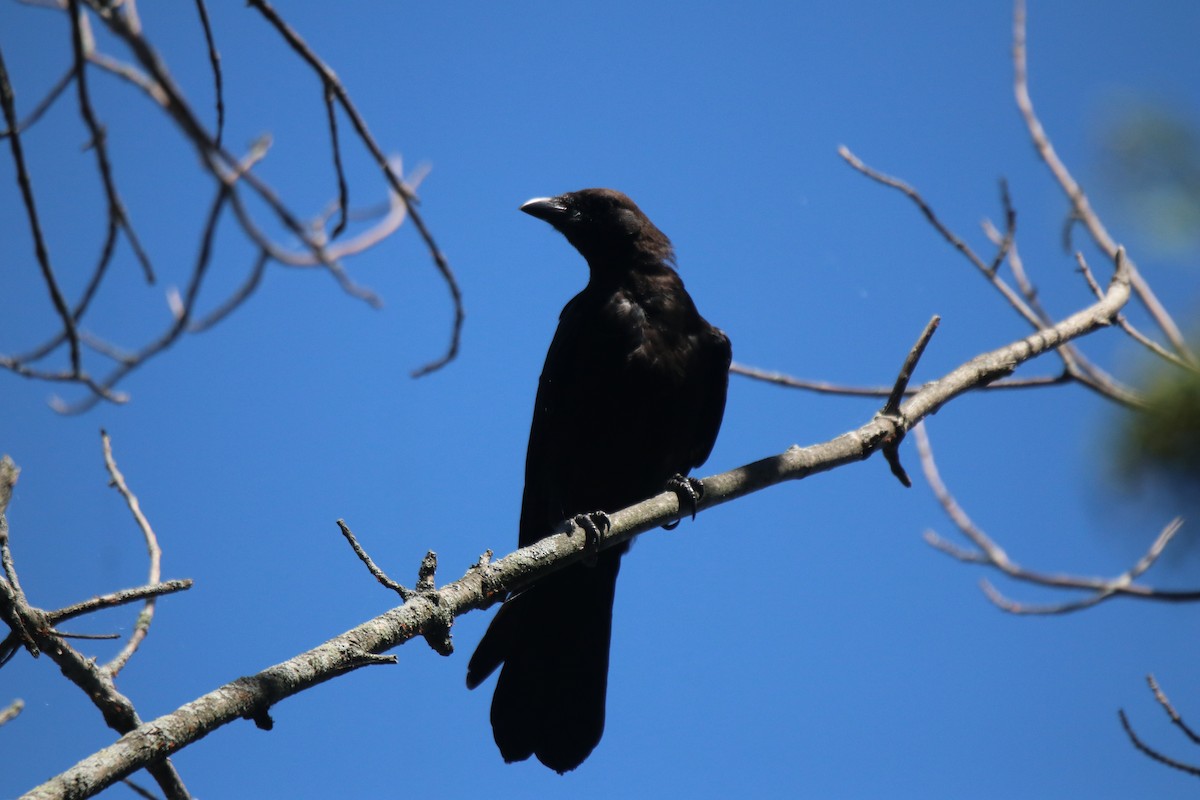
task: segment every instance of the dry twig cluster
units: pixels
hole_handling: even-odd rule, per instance
[[[1139,560],[1126,571],[1112,578],[1053,574],[1023,567],[972,521],[947,488],[938,471],[925,424],[915,426],[917,449],[926,479],[948,517],[972,546],[964,549],[928,530],[924,537],[931,546],[960,561],[990,567],[1018,581],[1062,590],[1086,592],[1084,598],[1051,604],[1028,604],[1009,599],[984,578],[980,585],[988,599],[1004,611],[1016,614],[1062,614],[1089,608],[1117,596],[1169,602],[1200,602],[1200,590],[1165,590],[1136,583],[1164,551],[1184,524],[1179,516],[1166,524]],[[1116,312],[1110,320],[1140,345],[1173,367],[1200,372],[1200,361],[1189,347],[1178,326],[1133,261],[1113,239],[1080,186],[1056,152],[1035,111],[1029,90],[1026,51],[1026,14],[1023,0],[1015,2],[1013,39],[1014,97],[1035,149],[1071,204],[1067,226],[1082,225],[1096,248],[1128,275],[1131,290],[1153,323],[1161,342],[1133,326],[1124,313]],[[918,190],[904,181],[871,168],[844,146],[838,152],[851,167],[877,183],[896,190],[913,202],[936,232],[968,260],[975,269],[1034,330],[1043,330],[1054,324],[1024,266],[1016,241],[1016,214],[1005,182],[1000,183],[1004,224],[1002,230],[985,218],[982,230],[997,250],[987,261],[942,221]],[[1083,353],[1077,345],[1068,342],[1054,349],[1062,365],[1059,374],[997,381],[977,386],[981,389],[1041,388],[1076,383],[1125,408],[1143,409],[1146,403],[1136,390],[1115,378]],[[734,364],[733,372],[785,387],[848,396],[883,396],[889,391],[883,387],[854,387],[795,378],[786,374]],[[1139,741],[1122,710],[1119,716],[1134,745],[1160,762],[1200,775],[1200,769],[1166,757]],[[1074,253],[1080,275],[1097,300],[1106,296],[1081,251]],[[1150,677],[1156,697],[1178,723],[1179,718]],[[1000,272],[1006,263],[1011,273],[1012,284]]]
[[[271,141],[265,136],[239,157],[224,145],[224,76],[205,1],[196,0],[215,87],[215,122],[208,124],[186,96],[141,25],[135,1],[61,0],[52,4],[70,18],[71,66],[23,118],[18,115],[13,82],[0,54],[0,106],[4,121],[0,139],[7,139],[41,279],[53,306],[55,330],[40,344],[22,353],[0,354],[0,367],[29,378],[85,386],[89,392],[72,404],[55,399],[55,407],[66,414],[84,411],[100,401],[123,402],[128,398],[115,387],[125,376],[172,346],[186,333],[200,333],[222,321],[254,294],[269,266],[325,269],[347,293],[377,307],[381,302],[375,293],[352,280],[343,263],[383,241],[407,222],[417,230],[453,297],[454,320],[449,343],[443,355],[415,371],[417,376],[440,368],[456,356],[463,317],[462,299],[457,279],[418,210],[415,192],[423,174],[403,178],[399,159],[386,157],[339,78],[265,0],[251,0],[250,4],[318,78],[327,119],[337,190],[332,205],[307,222],[254,169],[269,153]],[[119,346],[86,325],[102,284],[112,272],[120,241],[127,243],[147,285],[158,280],[156,263],[141,241],[123,197],[104,126],[93,101],[92,78],[115,78],[130,84],[161,111],[196,154],[213,187],[210,207],[200,227],[200,242],[183,291],[166,291],[170,320],[160,334],[135,348]],[[37,121],[73,87],[105,197],[106,233],[88,279],[77,297],[68,297],[61,274],[81,275],[84,266],[57,264],[39,212],[35,188],[23,141],[36,132]],[[389,198],[386,212],[366,228],[347,236],[352,215],[338,124],[339,115],[350,121],[354,137],[379,167]],[[218,226],[230,215],[256,250],[241,286],[201,314],[199,298],[210,268]],[[98,48],[92,25],[97,22],[129,49],[133,60],[124,61]],[[264,230],[272,224],[283,228],[295,243],[276,242]],[[251,207],[266,207],[268,219],[260,219]],[[62,367],[47,366],[54,356],[66,361]]]

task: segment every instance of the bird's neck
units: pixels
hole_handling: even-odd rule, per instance
[[[660,258],[649,256],[642,256],[633,258],[626,257],[614,260],[602,259],[589,260],[589,286],[597,290],[609,289],[627,286],[647,280],[665,277],[676,274],[672,266]]]

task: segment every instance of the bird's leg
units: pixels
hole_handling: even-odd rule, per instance
[[[698,508],[698,503],[704,494],[704,487],[701,480],[680,474],[676,474],[667,481],[666,488],[678,495],[681,511],[685,506],[690,507],[691,517],[694,521]],[[667,530],[673,530],[679,525],[680,519],[662,526]]]
[[[584,563],[588,566],[595,566],[599,549],[599,543],[602,533],[607,532],[611,526],[611,521],[606,513],[602,511],[577,514],[572,521],[583,530],[585,535],[584,544]]]

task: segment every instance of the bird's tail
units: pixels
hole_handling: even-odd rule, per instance
[[[554,574],[504,603],[469,662],[466,685],[473,689],[503,662],[491,709],[491,721],[495,740],[506,762],[521,761],[535,754],[543,764],[561,773],[575,768],[589,755],[601,738],[604,724],[612,610],[621,554],[612,551],[601,553],[595,566],[575,565]]]

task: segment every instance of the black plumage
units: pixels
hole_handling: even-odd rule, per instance
[[[662,491],[673,476],[684,475],[707,460],[724,413],[731,350],[727,336],[701,318],[675,270],[672,244],[626,195],[610,189],[589,189],[526,202],[520,210],[554,225],[587,261],[590,274],[588,285],[564,307],[540,377],[528,448],[518,543],[523,547],[550,535],[561,522],[582,513],[617,510]],[[627,544],[600,551],[594,565],[579,564],[559,571],[509,599],[500,609],[469,663],[467,682],[472,689],[503,663],[490,711],[494,737],[506,762],[534,756],[559,773],[576,768],[596,746],[603,732],[613,600],[617,575]]]

